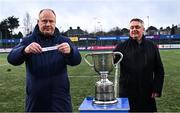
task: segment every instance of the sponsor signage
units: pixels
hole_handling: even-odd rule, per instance
[[[78,37],[70,37],[70,40],[73,42],[77,42],[78,41]]]
[[[116,47],[114,46],[89,46],[88,45],[87,50],[112,50]]]
[[[118,38],[118,40],[126,40],[130,38],[127,36],[121,36],[116,38]]]
[[[160,43],[159,48],[166,49],[174,49],[172,48],[176,49],[174,48],[180,48],[180,44],[161,44]]]
[[[117,40],[117,38],[115,37],[97,37],[97,40]]]
[[[79,40],[87,40],[87,38],[79,38]]]
[[[169,39],[174,38],[174,35],[160,35],[160,38],[163,39]]]
[[[145,36],[145,38],[150,39],[159,39],[161,37],[158,35],[147,35],[149,36]]]
[[[0,43],[19,43],[20,41],[20,39],[2,39],[1,38]]]
[[[89,40],[96,40],[96,38],[86,38]]]

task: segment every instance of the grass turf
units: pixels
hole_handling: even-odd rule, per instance
[[[3,53],[0,53],[0,112],[24,112],[25,98],[25,69],[24,64],[19,66],[13,66],[7,63],[6,56],[7,58],[7,54]],[[161,50],[161,55],[165,70],[165,79],[163,91],[163,94],[161,98],[157,98],[157,103],[158,111],[161,112],[176,112],[180,111],[180,57],[180,50]],[[71,88],[71,94],[72,98],[73,110],[74,112],[78,112],[78,109],[84,98],[88,96],[94,96],[95,86],[95,82],[99,80],[99,78],[97,74],[82,60],[81,64],[79,66],[73,67],[68,67],[68,71],[70,80]],[[82,56],[83,57],[86,52],[81,52]],[[109,78],[113,77],[112,72]]]

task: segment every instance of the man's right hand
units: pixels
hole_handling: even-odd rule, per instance
[[[28,54],[31,53],[35,54],[42,53],[42,48],[38,43],[34,42],[33,42],[27,46],[24,50],[24,52]]]

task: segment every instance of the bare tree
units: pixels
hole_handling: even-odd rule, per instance
[[[32,31],[32,26],[31,17],[29,13],[27,11],[23,19],[24,29],[25,35],[30,34]]]

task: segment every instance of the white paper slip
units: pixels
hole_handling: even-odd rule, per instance
[[[57,48],[57,46],[49,46],[51,47],[46,47],[42,48],[43,53],[44,52],[54,50],[58,49]]]

